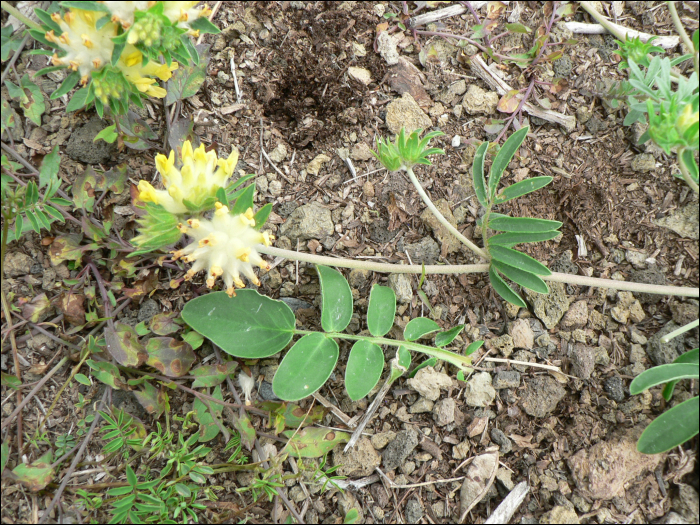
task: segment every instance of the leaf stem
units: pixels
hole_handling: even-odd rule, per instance
[[[690,38],[684,28],[681,22],[675,6],[675,2],[671,1],[667,1],[666,3],[676,30],[682,41],[688,49],[688,52],[693,54],[694,69],[699,76],[700,74],[700,56],[698,50],[696,50]]]
[[[488,261],[490,258],[488,254],[469,240],[463,235],[451,224],[447,220],[434,205],[430,198],[424,190],[422,186],[413,172],[412,168],[407,168],[406,171],[411,181],[421,197],[423,201],[440,223],[451,233],[475,253]]]
[[[16,8],[6,1],[0,2],[0,7],[8,13],[16,18],[21,22],[25,24],[28,28],[37,30],[41,31],[42,27],[37,23],[30,19],[24,15]]]
[[[682,158],[682,155],[685,149],[686,148],[680,148],[677,152],[677,157],[681,173],[684,180],[688,185],[696,194],[700,191],[697,183],[693,179],[690,174],[685,163]]]
[[[397,347],[404,347],[410,350],[420,352],[453,364],[461,369],[471,366],[471,358],[454,353],[449,351],[412,342],[389,339],[381,337],[364,336],[335,332],[322,333],[325,337],[352,340],[363,340],[371,342],[378,345],[385,345]],[[295,329],[294,333],[300,335],[305,335],[319,332]]]

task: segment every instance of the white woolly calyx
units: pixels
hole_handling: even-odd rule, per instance
[[[251,207],[244,214],[231,215],[228,208],[217,202],[213,219],[189,219],[186,226],[181,223],[178,227],[180,231],[192,237],[193,241],[184,248],[173,252],[174,259],[183,258],[184,261],[194,263],[184,278],[189,281],[198,271],[207,270],[206,284],[209,288],[213,287],[217,278],[222,277],[226,287],[226,291],[229,296],[235,296],[235,287],[245,288],[241,274],[258,287],[260,283],[254,272],[253,266],[268,270],[269,266],[258,253],[256,246],[262,244],[269,247],[274,237],[268,232],[259,232],[254,228],[255,224],[253,211]]]

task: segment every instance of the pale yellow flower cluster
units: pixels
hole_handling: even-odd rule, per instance
[[[194,263],[184,278],[189,281],[198,271],[207,270],[206,284],[209,288],[213,287],[217,278],[222,276],[228,296],[235,296],[235,287],[241,288],[245,287],[241,274],[255,285],[261,284],[253,271],[253,265],[269,270],[269,265],[263,260],[256,249],[256,245],[270,246],[273,238],[268,232],[260,232],[254,229],[255,224],[253,211],[250,207],[244,214],[232,215],[227,207],[217,202],[213,219],[188,219],[187,225],[179,224],[180,231],[192,237],[193,241],[184,248],[173,252],[175,260],[182,257],[184,261]]]
[[[181,150],[182,166],[179,170],[175,166],[175,152],[171,151],[169,157],[160,154],[155,157],[157,170],[161,175],[165,190],[157,190],[147,181],[140,181],[138,187],[140,193],[139,199],[146,202],[153,202],[160,205],[173,214],[182,214],[188,212],[188,208],[182,201],[186,200],[199,207],[208,197],[214,197],[218,188],[225,187],[227,179],[232,175],[238,160],[238,152],[235,147],[227,159],[219,159],[214,151],[206,152],[203,143],[194,151],[190,141],[185,141]]]
[[[198,1],[165,1],[163,14],[172,22],[178,22],[178,26],[182,28],[187,28],[187,22],[190,22],[202,16],[207,16],[211,13],[211,9],[206,5],[200,8],[194,8]],[[110,13],[112,21],[121,24],[124,29],[128,29],[133,24],[136,11],[144,11],[151,8],[156,2],[154,1],[109,1],[103,2]]]

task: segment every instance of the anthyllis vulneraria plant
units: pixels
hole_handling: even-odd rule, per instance
[[[389,171],[405,170],[425,204],[442,224],[456,237],[476,253],[489,261],[489,277],[494,290],[504,299],[521,307],[526,307],[524,300],[505,282],[502,275],[523,287],[542,293],[548,293],[549,289],[540,276],[552,275],[550,270],[538,261],[511,248],[520,243],[550,240],[558,236],[562,222],[531,218],[511,217],[491,211],[494,207],[542,188],[552,182],[552,177],[544,176],[530,178],[497,191],[503,173],[527,135],[529,128],[525,127],[512,134],[500,148],[494,158],[487,184],[484,174],[484,165],[489,142],[483,142],[477,150],[473,166],[473,180],[476,196],[484,211],[479,223],[484,241],[485,250],[478,247],[448,222],[434,205],[413,172],[412,167],[417,164],[432,165],[426,156],[445,153],[440,148],[427,148],[429,140],[444,134],[440,132],[430,132],[419,141],[418,137],[422,130],[415,130],[407,138],[403,128],[393,143],[378,138],[376,156]],[[504,232],[490,237],[489,230]]]
[[[131,241],[139,248],[134,255],[175,244],[184,233],[193,240],[183,248],[173,251],[173,259],[193,263],[184,280],[190,280],[198,271],[207,270],[206,282],[209,289],[213,287],[217,278],[222,277],[229,297],[235,295],[235,287],[244,288],[243,276],[258,286],[259,282],[253,270],[255,266],[265,269],[270,268],[256,250],[259,245],[270,246],[274,237],[268,232],[259,231],[269,215],[271,206],[266,205],[254,215],[253,208],[254,184],[237,191],[235,189],[251,177],[243,176],[227,187],[226,182],[232,176],[238,160],[238,151],[234,149],[227,159],[219,159],[214,151],[206,152],[203,144],[194,150],[188,140],[181,147],[180,168],[175,165],[175,150],[167,157],[161,154],[156,156],[156,166],[166,189],[157,190],[147,181],[140,181],[138,199],[142,204],[144,213],[139,220],[139,235]],[[210,219],[202,215],[213,208],[216,210]],[[235,203],[231,209],[228,202],[234,199]]]
[[[73,2],[67,1],[52,5],[49,11],[34,9],[42,24],[42,30],[30,29],[30,33],[37,40],[53,48],[52,65],[39,71],[38,75],[61,69],[67,69],[71,72],[50,98],[58,98],[68,93],[78,84],[83,87],[75,93],[67,106],[67,111],[74,111],[92,103],[101,117],[106,106],[115,114],[125,114],[132,103],[142,108],[141,96],[165,97],[166,90],[157,85],[158,80],[167,81],[180,64],[199,63],[199,56],[190,38],[201,33],[218,33],[219,29],[205,18],[212,11],[207,7],[195,9],[196,2]],[[52,54],[51,51],[37,50],[35,54]]]

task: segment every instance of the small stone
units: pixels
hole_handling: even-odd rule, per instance
[[[699,224],[698,220],[699,214],[697,201],[688,204],[680,209],[675,210],[668,215],[657,220],[653,218],[652,222],[657,225],[672,230],[682,237],[698,240],[699,236]]]
[[[642,172],[648,172],[652,171],[656,169],[656,162],[652,154],[646,153],[642,153],[635,156],[632,161],[630,166],[633,171]]]
[[[565,283],[549,282],[550,294],[542,294],[525,289],[524,294],[533,306],[532,311],[542,322],[548,330],[554,328],[568,310],[569,309],[570,301],[566,293]]]
[[[475,84],[471,84],[462,101],[462,105],[465,111],[470,115],[481,114],[490,114],[495,112],[499,99],[498,93],[492,92],[487,92]]]
[[[649,340],[646,350],[647,355],[651,358],[652,362],[657,365],[673,363],[672,362],[685,351],[682,337],[676,337],[665,343],[661,341],[662,337],[680,327],[670,320],[666,325],[654,334]]]
[[[369,160],[373,158],[372,151],[368,145],[363,142],[359,142],[353,146],[350,155],[350,159],[358,161],[364,161]]]
[[[397,433],[396,438],[388,444],[382,455],[383,459],[383,464],[385,471],[390,471],[400,466],[417,446],[419,441],[418,434],[415,430],[409,429]],[[374,469],[374,465],[369,472],[365,476],[370,474]],[[343,445],[339,445],[341,448]]]
[[[372,81],[371,72],[365,68],[350,66],[347,71],[349,78],[365,86],[369,85]]]
[[[633,282],[662,285],[666,285],[667,283],[665,275],[656,267],[654,267],[644,270],[634,270],[630,273],[629,280]],[[637,297],[642,304],[657,304],[664,296],[660,294],[636,293]]]
[[[647,343],[647,338],[634,327],[630,327],[630,339],[632,343],[637,344],[643,345]],[[695,316],[697,316],[697,308],[695,311]],[[671,307],[671,308],[673,312],[673,307]],[[677,323],[680,324],[682,323]]]
[[[442,399],[435,404],[433,415],[433,419],[435,420],[437,426],[445,426],[455,421],[456,402],[452,397],[448,398]]]
[[[512,480],[512,471],[504,467],[500,467],[496,474],[496,478],[509,492],[515,487],[515,483]]]
[[[375,189],[373,184],[369,181],[365,181],[362,186],[362,190],[365,196],[371,198],[375,196]]]
[[[645,318],[645,313],[639,301],[635,300],[632,304],[629,309],[629,319],[634,323],[641,323]]]
[[[493,387],[498,390],[508,388],[518,388],[520,385],[520,373],[511,369],[506,371],[500,371],[496,373],[493,382]]]
[[[427,235],[420,242],[407,244],[404,249],[408,254],[413,264],[435,264],[440,256],[440,247],[436,241]]]
[[[320,171],[323,165],[327,162],[331,160],[330,157],[324,154],[319,154],[307,165],[306,170],[308,174],[317,175]]]
[[[258,394],[259,398],[265,401],[281,401],[274,393],[272,386],[272,384],[266,381],[262,381],[259,385]]]
[[[388,281],[389,285],[394,291],[396,295],[397,301],[400,304],[409,304],[413,296],[413,292],[410,279],[404,274],[398,274],[394,273],[389,276]]]
[[[428,208],[420,215],[421,219],[433,233],[439,242],[444,253],[451,254],[460,251],[462,247],[462,243],[451,233],[447,229]],[[452,226],[456,227],[456,222],[448,201],[445,199],[440,199],[435,202],[435,206],[445,218]]]
[[[282,192],[282,185],[281,181],[277,180],[273,180],[269,182],[268,189],[269,193],[274,197],[278,197]]]
[[[398,134],[401,128],[404,127],[407,134],[418,129],[427,129],[432,126],[432,122],[428,116],[423,111],[410,94],[406,91],[400,99],[396,99],[388,104],[386,112],[386,123],[391,133]]]
[[[629,309],[623,306],[619,306],[612,307],[610,311],[612,318],[619,323],[626,324],[629,318],[630,313]]]
[[[454,446],[452,451],[452,455],[454,459],[461,460],[466,458],[469,452],[470,444],[468,440],[460,443]]]
[[[406,519],[406,523],[419,523],[423,516],[423,507],[417,499],[413,498],[406,503],[405,512]]]
[[[561,327],[565,330],[571,330],[584,327],[588,321],[588,309],[586,300],[576,301],[568,310],[561,321]]]
[[[296,208],[286,222],[280,226],[280,234],[287,237],[293,241],[297,240],[302,241],[313,239],[320,239],[334,234],[334,226],[331,217],[331,212],[316,201]]]
[[[392,441],[396,437],[396,433],[392,431],[388,431],[376,434],[371,437],[371,442],[374,448],[380,450],[387,446],[388,443]]]
[[[414,414],[424,413],[432,411],[435,404],[434,401],[429,400],[421,396],[409,409],[409,413]]]
[[[6,276],[13,278],[23,276],[30,272],[30,269],[34,261],[32,258],[25,254],[20,252],[11,252],[6,255],[3,264],[3,270]]]
[[[549,511],[543,514],[540,518],[539,523],[542,524],[579,524],[580,522],[578,517],[574,510],[566,506],[555,506]]]
[[[425,398],[432,401],[436,401],[440,395],[440,389],[446,389],[452,386],[452,379],[447,375],[443,373],[435,371],[432,366],[428,366],[419,370],[414,377],[407,380],[408,386],[416,391]]]
[[[416,465],[416,463],[412,461],[406,461],[401,465],[400,470],[404,475],[408,476],[415,471]]]
[[[497,350],[506,358],[507,358],[513,353],[514,345],[513,339],[510,335],[506,334],[505,335],[491,339],[490,342],[491,346]]]
[[[73,131],[67,144],[65,149],[66,153],[71,159],[88,164],[99,164],[108,162],[116,152],[117,147],[116,142],[111,144],[101,140],[97,142],[92,141],[96,136],[105,126],[101,119],[97,117],[93,117],[88,123]]]
[[[509,325],[509,334],[512,338],[514,348],[524,348],[529,350],[533,348],[534,342],[534,334],[528,320],[524,319],[518,319]]]
[[[492,380],[491,375],[487,372],[481,372],[473,375],[471,379],[467,383],[464,393],[465,403],[470,406],[483,407],[490,405],[493,401],[496,395],[496,391],[492,385]]]
[[[575,343],[569,352],[569,357],[571,358],[573,375],[582,379],[587,380],[590,378],[595,366],[595,356],[594,349],[581,343]]]
[[[369,439],[365,437],[361,437],[355,446],[350,449],[347,453],[342,452],[346,444],[339,444],[333,450],[333,457],[334,465],[341,465],[336,472],[340,475],[358,477],[368,476],[372,474],[375,468],[379,466],[381,461],[380,457],[376,452]]]
[[[399,54],[397,50],[397,41],[386,31],[382,31],[377,38],[376,45],[379,53],[389,66],[396,65],[399,60]]]
[[[645,262],[649,255],[644,252],[642,252],[631,250],[627,250],[625,254],[625,259],[637,269],[643,269],[647,266]]]
[[[512,442],[501,430],[497,428],[493,428],[490,435],[493,442],[499,445],[501,455],[510,453],[512,450]]]
[[[598,346],[593,349],[595,364],[605,368],[609,365],[610,361],[609,355],[606,349],[602,346]]]
[[[161,309],[159,305],[154,299],[148,299],[143,301],[140,307],[138,312],[137,317],[138,322],[147,322],[151,320],[156,314],[160,313]]]
[[[534,417],[542,418],[545,417],[555,409],[559,401],[565,396],[566,392],[564,388],[554,379],[545,375],[544,377],[538,377],[526,382],[527,389],[521,399],[521,405],[526,413]]]
[[[625,386],[623,381],[621,377],[616,376],[612,376],[605,381],[604,386],[605,391],[609,394],[610,398],[617,402],[622,402],[625,398]]]
[[[285,144],[280,143],[269,155],[270,159],[275,163],[279,163],[283,162],[286,158],[288,154]]]

